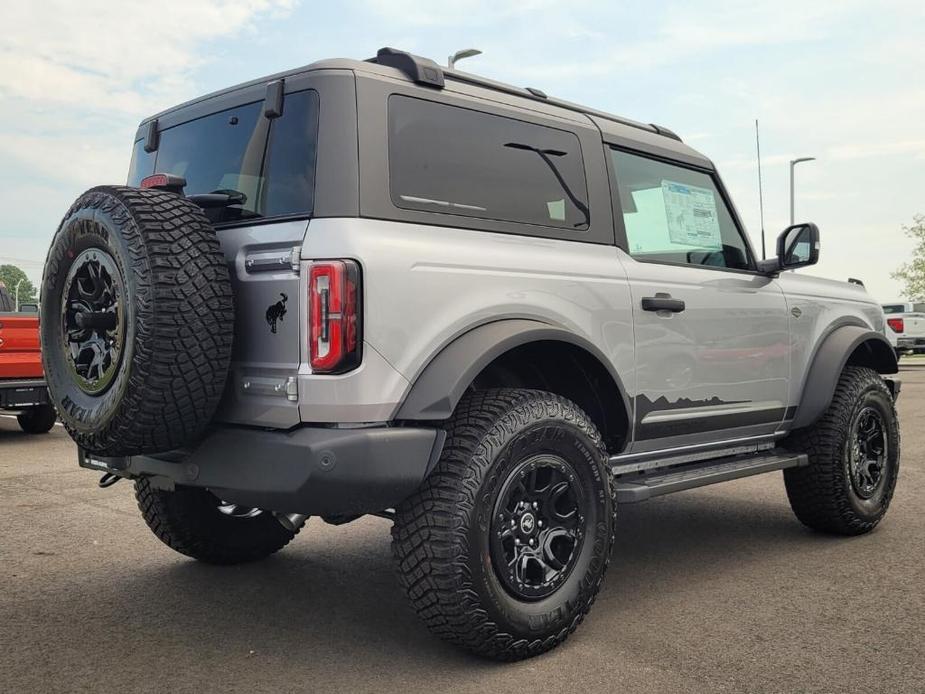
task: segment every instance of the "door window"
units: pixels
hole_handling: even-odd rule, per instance
[[[615,176],[627,239],[627,250],[636,260],[749,270],[753,267],[748,247],[711,176],[705,173],[614,149],[612,153]]]

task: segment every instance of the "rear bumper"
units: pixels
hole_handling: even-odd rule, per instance
[[[898,337],[896,341],[899,348],[925,348],[925,337]]]
[[[11,409],[16,410],[50,403],[44,379],[18,379],[16,380],[0,380],[0,409]]]
[[[344,515],[370,513],[394,507],[418,487],[441,453],[445,435],[443,431],[431,428],[382,427],[356,429],[302,427],[287,432],[258,430],[242,427],[223,427],[212,431],[194,451],[171,460],[144,456],[125,458],[102,458],[79,452],[79,463],[83,467],[110,472],[128,478],[151,477],[169,487],[176,484],[207,488],[225,501],[285,513],[302,513],[312,515]]]

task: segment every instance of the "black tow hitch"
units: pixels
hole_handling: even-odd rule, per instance
[[[119,457],[104,457],[91,454],[82,449],[78,448],[78,463],[82,468],[92,469],[104,472],[98,483],[98,488],[107,488],[112,486],[126,475],[120,475],[117,471],[124,470],[128,467],[129,458]]]
[[[101,488],[107,488],[112,486],[122,479],[121,477],[112,473],[105,473],[98,482],[98,486]]]

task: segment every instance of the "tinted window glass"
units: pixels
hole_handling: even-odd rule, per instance
[[[245,198],[243,204],[207,211],[216,222],[271,216],[310,213],[312,209],[318,121],[318,95],[313,89],[285,95],[283,116],[270,120],[263,116],[263,101],[235,107],[169,128],[161,132],[155,161],[151,166],[139,153],[143,153],[143,142],[136,143],[129,180],[129,185],[138,185],[143,177],[154,172],[176,174],[186,179],[185,193],[189,195],[226,191],[242,192]]]
[[[590,221],[583,165],[578,138],[572,133],[467,109],[396,95],[389,100],[389,135],[390,187],[393,204],[402,208],[573,229],[586,229]]]
[[[267,173],[263,192],[261,213],[267,216],[291,214],[299,212],[310,212],[313,207],[315,168],[317,149],[317,137],[319,113],[317,92],[309,90],[286,95],[283,115],[271,122],[267,158]]]
[[[140,181],[145,177],[154,173],[155,152],[149,153],[144,150],[144,139],[140,139],[135,142],[128,175],[128,184],[137,186]]]
[[[747,246],[712,178],[707,174],[617,150],[612,150],[615,174],[627,237],[629,254],[641,260],[744,269],[752,267]]]
[[[894,304],[892,305],[885,305],[882,307],[885,314],[905,313],[905,305],[901,304]]]

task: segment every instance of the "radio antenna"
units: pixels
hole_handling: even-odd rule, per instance
[[[765,230],[763,208],[763,195],[760,150],[760,140],[758,119],[755,120],[757,161],[758,179],[759,205],[760,215],[761,241],[762,259],[766,259],[765,238]]]

